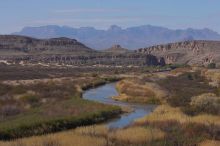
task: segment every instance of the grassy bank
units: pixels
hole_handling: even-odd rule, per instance
[[[88,104],[88,106],[99,106],[96,110],[79,113],[81,114],[72,116],[71,115],[65,116],[48,117],[44,116],[39,113],[31,113],[27,115],[23,115],[9,121],[7,121],[0,123],[0,139],[3,140],[8,140],[16,138],[27,137],[35,135],[39,135],[56,132],[78,127],[79,126],[91,125],[92,124],[103,122],[110,119],[115,117],[116,116],[121,112],[120,108],[116,107],[108,107],[102,106],[102,108],[98,105],[94,103],[90,103],[85,102],[85,101],[81,101],[79,102],[84,102],[86,103],[83,104]],[[89,108],[84,106],[83,108]],[[81,106],[83,106],[82,103]]]
[[[27,89],[35,91],[35,95],[40,95],[40,102],[46,95],[51,98],[48,102],[39,105],[33,104],[29,110],[20,113],[1,121],[0,127],[4,132],[4,127],[12,133],[10,129],[14,129],[18,132],[23,130],[22,127],[15,129],[24,122],[24,124],[31,123],[30,118],[35,122],[42,119],[36,127],[29,127],[32,135],[35,130],[43,133],[47,132],[51,134],[20,139],[8,142],[0,142],[0,145],[7,146],[218,146],[220,141],[220,137],[219,133],[220,129],[220,105],[219,86],[214,86],[210,83],[217,80],[219,76],[218,71],[201,72],[201,70],[194,70],[190,67],[176,69],[169,72],[147,73],[124,76],[125,78],[117,83],[117,88],[120,93],[119,98],[125,95],[121,100],[130,102],[149,103],[151,97],[159,100],[161,104],[149,115],[143,118],[136,120],[134,124],[122,129],[109,129],[104,126],[82,126],[94,123],[98,123],[122,112],[118,107],[110,106],[84,100],[81,97],[83,90],[99,86],[112,81],[117,81],[118,79],[108,75],[99,77],[95,74],[86,76],[81,79],[70,81],[74,84],[70,84],[69,80],[64,82],[46,85],[42,84],[40,90],[32,87]],[[79,127],[75,129],[63,132],[51,133],[54,132],[78,126],[77,124],[84,127]],[[33,97],[28,100],[22,100],[22,104],[36,101]],[[42,89],[51,89],[49,94]],[[24,134],[30,135],[27,130]],[[215,85],[220,83],[215,81]],[[14,135],[20,134],[15,132]],[[66,97],[61,99],[58,97]],[[58,91],[53,93],[52,91]],[[59,95],[54,98],[55,95]]]
[[[160,145],[173,146],[173,145],[184,146],[188,146],[199,145],[199,143],[202,143],[208,139],[210,140],[219,141],[220,139],[219,131],[220,129],[220,117],[217,115],[213,115],[203,114],[194,116],[190,116],[183,113],[180,108],[175,108],[168,105],[162,105],[158,107],[157,107],[154,112],[147,116],[136,121],[134,125],[139,126],[149,126],[153,128],[157,128],[166,133],[164,138],[160,143]]]
[[[113,99],[122,101],[129,102],[145,104],[159,104],[163,103],[163,98],[167,97],[166,96],[166,92],[160,88],[157,84],[155,84],[152,82],[146,82],[143,84],[142,85],[139,81],[142,79],[134,78],[130,78],[132,79],[125,79],[121,81],[116,84],[116,88],[119,94],[118,96],[113,97]]]
[[[27,146],[49,146],[47,145],[54,146],[129,146],[136,146],[151,145],[157,143],[157,141],[164,139],[164,134],[161,130],[153,128],[143,127],[132,127],[124,129],[112,130],[110,130],[106,127],[101,125],[99,126],[93,126],[77,128],[77,129],[66,132],[56,133],[58,134],[52,134],[44,136],[33,137],[15,141],[13,142],[4,142],[0,143],[0,145],[9,146],[20,146],[18,145]],[[132,135],[133,132],[135,132],[135,135]]]
[[[110,82],[118,80],[118,78],[108,76],[104,77],[95,77],[92,75],[86,77],[75,79],[66,79],[55,81],[40,82],[32,84],[22,85],[2,85],[3,89],[1,93],[2,98],[0,100],[0,104],[2,105],[0,109],[1,114],[0,123],[0,140],[8,140],[16,138],[38,135],[60,131],[73,128],[80,126],[88,125],[105,121],[109,119],[113,118],[121,113],[121,109],[119,107],[107,105],[89,101],[82,99],[82,90],[84,90],[104,84]]]

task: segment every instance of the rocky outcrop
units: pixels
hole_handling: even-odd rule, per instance
[[[172,43],[164,45],[159,45],[146,48],[142,48],[137,50],[136,52],[138,53],[155,55],[155,56],[164,58],[166,64],[180,64],[199,65],[207,65],[211,63],[215,63],[219,65],[220,65],[220,41],[186,41],[184,42]]]
[[[119,45],[113,45],[112,47],[105,50],[104,51],[104,52],[117,53],[124,53],[131,52],[129,50],[124,48]]]
[[[97,54],[83,55],[55,55],[30,55],[10,56],[0,56],[0,60],[4,60],[8,62],[8,63],[12,63],[21,64],[19,63],[26,64],[36,64],[40,63],[51,64],[68,65],[83,66],[101,65],[116,66],[153,66],[164,65],[162,61],[156,57],[152,55],[134,54],[135,53],[129,54],[121,54],[115,55],[115,54],[95,53]]]
[[[114,46],[113,51],[98,51],[91,49],[87,47],[81,43],[73,39],[64,38],[44,39],[46,40],[40,39],[36,39],[27,37],[19,36],[0,36],[0,62],[6,62],[9,64],[13,63],[18,64],[39,64],[43,63],[49,65],[51,64],[66,65],[84,66],[85,65],[90,66],[94,65],[121,66],[143,66],[164,65],[164,62],[162,58],[158,58],[152,55],[132,52],[122,50],[120,46]]]
[[[36,53],[45,54],[50,54],[48,53],[57,54],[62,53],[62,54],[66,52],[66,53],[70,53],[72,52],[76,53],[81,52],[79,53],[86,52],[90,52],[95,51],[87,47],[81,43],[74,39],[62,38],[46,39],[44,40],[21,36],[9,35],[4,35],[0,36],[0,50],[3,51],[7,52],[14,51],[19,52],[25,54],[38,54]]]

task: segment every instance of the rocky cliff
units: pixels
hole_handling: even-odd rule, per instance
[[[27,54],[38,54],[36,53],[45,54],[57,54],[70,53],[72,52],[75,53],[91,52],[95,51],[91,49],[74,39],[64,38],[43,39],[36,39],[28,37],[11,35],[3,35],[1,36],[0,37],[0,46],[1,52],[9,53],[10,52],[14,52],[14,54],[19,53],[24,55]]]
[[[199,65],[207,65],[211,63],[216,63],[219,67],[220,65],[220,41],[187,41],[183,42],[180,42],[154,46],[151,47],[138,49],[136,52],[138,53],[155,55],[155,56],[164,58],[167,65],[168,64],[180,64]]]
[[[78,66],[89,65],[89,66],[93,65],[97,66],[100,65],[123,66],[141,66],[160,65],[164,65],[164,61],[160,57],[158,58],[152,55],[148,54],[144,54],[140,53],[120,51],[114,54],[115,48],[114,51],[104,52],[94,50],[87,47],[81,43],[76,40],[72,39],[65,38],[43,39],[36,39],[28,37],[19,36],[11,35],[13,36],[8,35],[4,35],[0,37],[0,62],[3,62],[7,64],[41,64],[43,63],[48,65],[52,64],[65,65],[73,65]],[[115,50],[121,50],[118,45]]]

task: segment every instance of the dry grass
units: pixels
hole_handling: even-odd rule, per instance
[[[25,139],[12,142],[2,143],[0,145],[3,146],[92,146],[101,146],[105,145],[105,140],[104,138],[100,138],[87,136],[83,136],[72,133],[65,133],[67,134],[63,134],[48,136],[46,136],[42,138],[40,137],[36,137],[29,139]]]
[[[140,127],[133,127],[125,129],[121,129],[114,131],[109,131],[106,126],[100,125],[96,125],[98,126],[91,126],[78,128],[70,131],[53,134],[51,134],[43,136],[38,136],[27,138],[22,139],[10,142],[0,142],[0,146],[104,146],[108,144],[111,144],[111,146],[117,146],[123,144],[138,145],[142,145],[155,140],[159,140],[164,138],[165,134],[161,131],[157,129],[144,128]]]
[[[183,123],[187,121],[189,121],[189,117],[182,112],[179,108],[174,108],[167,105],[160,105],[162,106],[158,106],[154,111],[154,112],[147,116],[143,118],[136,120],[136,123],[141,124],[141,123],[150,122],[166,121],[170,121],[173,120],[177,121],[181,123]]]
[[[136,123],[139,124],[143,124],[149,122],[161,122],[172,121],[176,121],[183,124],[184,123],[197,123],[201,124],[208,125],[212,124],[220,126],[220,116],[217,116],[205,114],[194,116],[189,116],[185,114],[178,108],[174,108],[167,105],[162,105],[158,107],[157,107],[153,113],[143,118],[136,120]]]
[[[165,97],[167,94],[156,84],[151,82],[146,82],[143,84],[138,84],[136,80],[132,80],[126,79],[117,83],[116,87],[119,93],[119,96],[112,97],[117,100],[135,102],[148,103],[161,102],[164,96]]]
[[[220,146],[220,141],[217,141],[207,140],[199,144],[199,146]]]
[[[190,67],[184,67],[180,68],[177,68],[171,71],[170,73],[173,75],[178,76],[182,74],[187,72],[191,72],[192,70],[192,68]]]
[[[106,143],[106,141],[104,137],[99,137],[95,135],[103,134],[105,133],[105,129],[104,126],[90,126],[88,127],[78,128],[75,130],[53,134],[42,136],[38,136],[29,138],[25,138],[20,140],[17,140],[13,142],[4,142],[0,143],[0,146],[104,146]]]
[[[202,69],[201,72],[202,76],[206,77],[209,81],[210,79],[210,85],[219,87],[220,85],[220,69]]]
[[[204,112],[212,114],[216,114],[216,115],[220,114],[220,97],[219,97],[212,93],[207,93],[203,94],[200,94],[202,95],[192,97],[190,104],[191,108],[195,109],[193,110],[199,112]]]
[[[102,125],[91,125],[93,126],[81,127],[76,129],[75,132],[76,133],[82,135],[99,136],[99,137],[101,136],[106,137],[108,134],[108,128],[106,126]]]
[[[154,140],[163,139],[165,135],[163,132],[157,129],[153,129],[140,127],[130,127],[132,128],[123,129],[112,132],[109,137],[114,141],[116,141],[120,143],[127,144],[134,144],[132,145],[139,144],[145,144]]]

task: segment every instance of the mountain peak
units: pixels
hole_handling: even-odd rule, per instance
[[[121,31],[122,29],[122,28],[116,25],[111,25],[109,29],[111,31]]]
[[[112,47],[105,50],[105,52],[118,53],[124,53],[129,51],[129,50],[122,47],[121,46],[121,45],[116,44],[118,45],[113,45]]]

